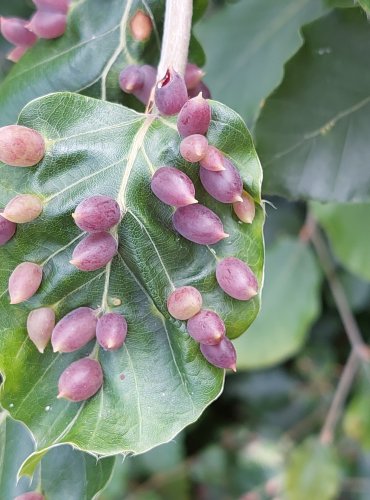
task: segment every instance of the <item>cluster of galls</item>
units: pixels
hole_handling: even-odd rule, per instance
[[[9,60],[16,62],[22,57],[26,50],[35,44],[38,38],[51,39],[57,38],[64,34],[67,22],[67,14],[69,6],[69,0],[32,0],[37,9],[30,20],[15,17],[11,18],[0,17],[0,29],[1,33],[6,40],[16,47],[6,56]]]
[[[195,97],[188,99],[186,80],[170,67],[163,79],[156,85],[154,97],[157,110],[164,115],[173,115],[178,113],[177,128],[182,139],[179,150],[182,157],[190,163],[199,163],[200,167],[199,173],[201,182],[205,190],[219,202],[233,204],[234,211],[242,222],[252,223],[255,213],[254,199],[243,188],[243,182],[237,169],[229,159],[225,157],[221,151],[209,144],[206,137],[211,119],[211,107],[201,92]],[[208,245],[214,244],[227,237],[221,220],[212,210],[198,203],[195,197],[195,186],[189,177],[183,172],[171,166],[165,166],[158,169],[152,177],[151,188],[154,194],[164,203],[176,208],[173,217],[173,226],[185,238],[197,244]],[[176,319],[187,320],[187,330],[191,337],[200,343],[203,355],[212,364],[218,367],[236,369],[236,353],[231,341],[227,338],[225,324],[219,315],[214,311],[202,309],[202,298],[200,292],[192,286],[184,286],[172,292],[167,301],[168,311]],[[216,267],[216,279],[222,290],[234,299],[248,301],[258,293],[258,282],[253,272],[245,262],[233,257],[220,260]],[[125,72],[128,79],[132,70]]]
[[[54,352],[67,353],[79,350],[95,337],[102,348],[109,351],[119,349],[124,343],[127,332],[127,322],[122,315],[115,313],[102,314],[88,307],[80,307],[66,315],[55,326],[55,311],[50,307],[42,307],[30,312],[27,321],[27,334],[42,354],[50,339]],[[83,271],[91,271],[104,267],[117,252],[117,241],[109,231],[120,222],[121,214],[118,203],[110,197],[98,195],[90,197],[81,202],[72,215],[78,227],[89,234],[74,249],[71,263]],[[43,137],[36,131],[22,126],[12,125],[0,128],[0,160],[9,165],[19,167],[30,167],[38,163],[45,155],[45,143]],[[63,397],[72,401],[86,400],[98,391],[103,382],[103,374],[99,361],[89,358],[84,358],[73,363],[63,372],[59,380],[59,398]],[[25,194],[17,196],[8,202],[0,216],[0,245],[4,245],[14,236],[17,224],[30,222],[38,217],[44,208],[39,196]],[[31,262],[23,262],[16,267],[9,278],[9,292],[11,305],[26,301],[36,293],[42,282],[43,270],[41,265]]]
[[[211,120],[211,107],[201,94],[188,100],[188,93],[184,79],[171,69],[155,87],[155,104],[162,114],[178,114],[177,125],[181,138],[180,153],[187,162],[200,163],[200,179],[206,191],[218,201],[233,204],[235,213],[244,222],[251,223],[255,213],[255,206],[252,197],[244,191],[241,177],[235,166],[220,150],[209,144],[206,136]],[[98,342],[105,350],[115,350],[123,345],[127,332],[127,323],[122,315],[115,313],[103,314],[88,307],[81,307],[70,312],[55,325],[55,313],[51,307],[43,307],[30,312],[27,322],[27,330],[30,338],[42,353],[51,338],[54,352],[64,353],[79,350],[96,336]],[[164,166],[157,170],[151,179],[151,190],[161,201],[176,208],[173,217],[174,228],[185,238],[197,244],[208,245],[214,244],[227,237],[220,218],[207,207],[199,204],[195,198],[195,188],[190,178],[183,172],[171,166]],[[70,262],[81,271],[94,271],[107,265],[117,253],[118,247],[114,229],[121,221],[121,212],[118,203],[110,197],[98,195],[83,200],[72,215],[78,227],[88,233],[75,248]],[[187,321],[187,331],[201,346],[201,351],[208,361],[218,367],[236,369],[236,351],[226,335],[225,323],[216,312],[202,309],[202,297],[198,290],[190,286],[185,286],[173,291],[167,299],[168,311],[175,319]],[[12,166],[25,167],[36,165],[45,155],[45,141],[37,131],[23,126],[12,125],[0,128],[0,161]],[[72,363],[62,374],[59,381],[59,396],[74,401],[86,400],[98,391],[103,382],[103,373],[98,360],[85,358]],[[230,256],[219,261],[216,268],[216,279],[222,290],[234,299],[247,301],[258,293],[258,282],[250,267],[239,259]],[[0,245],[4,244],[12,238],[16,230],[16,225],[30,222],[38,217],[44,208],[40,198],[32,194],[21,194],[9,201],[0,216]],[[42,266],[31,262],[25,262],[18,265],[9,278],[10,304],[16,304],[26,301],[36,293],[42,282],[43,272]]]
[[[121,89],[128,94],[132,94],[145,105],[149,103],[152,91],[156,83],[157,71],[155,67],[148,65],[130,65],[123,69],[119,76],[119,84]],[[171,87],[177,87],[177,89],[185,99],[191,98],[196,96],[201,92],[206,99],[211,97],[209,89],[202,80],[204,73],[199,67],[191,63],[187,63],[184,77],[185,83],[185,90],[181,83],[178,86],[172,82]],[[177,75],[183,82],[183,79],[175,72],[169,70],[168,76],[158,84],[164,86],[169,82],[171,78],[177,80]],[[164,104],[168,111],[162,114],[175,114],[170,111],[171,104],[166,98]],[[165,83],[167,77],[168,82]]]

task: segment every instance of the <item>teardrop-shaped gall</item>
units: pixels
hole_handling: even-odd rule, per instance
[[[45,498],[41,493],[34,491],[35,492],[30,492],[24,493],[14,498],[14,500],[45,500]]]
[[[188,320],[187,325],[187,330],[189,334],[193,339],[202,344],[213,345],[219,344],[225,336],[226,330],[224,322],[216,312],[209,310],[201,310],[200,312]]]
[[[0,17],[0,29],[1,33],[6,40],[12,44],[26,47],[30,47],[35,43],[37,39],[36,35],[30,32],[25,26],[29,21],[24,19],[14,17],[12,18]]]
[[[154,174],[151,181],[151,188],[154,194],[164,203],[177,207],[181,207],[192,204],[197,203],[195,197],[195,188],[192,181],[184,172],[172,167],[160,167]]]
[[[183,105],[177,119],[177,127],[179,132],[182,137],[186,137],[190,135],[197,134],[203,135],[207,133],[211,119],[211,109],[207,101],[203,98],[201,92],[199,95],[189,100]]]
[[[40,38],[47,39],[54,39],[59,37],[63,35],[66,29],[67,23],[67,15],[61,12],[49,10],[37,10],[35,14],[32,17],[30,21],[26,26],[28,29]]]
[[[164,78],[157,83],[155,90],[155,103],[160,113],[164,115],[173,115],[179,112],[188,99],[188,95],[186,85],[183,77],[172,68],[168,69]]]
[[[184,286],[178,288],[172,292],[168,297],[167,302],[167,308],[170,315],[176,319],[181,320],[187,320],[191,318],[199,312],[202,306],[202,297],[199,291],[195,288],[191,286]]]
[[[205,154],[203,158],[201,159],[200,164],[201,167],[207,170],[214,171],[221,171],[225,170],[224,163],[224,156],[219,149],[213,146],[209,145]]]
[[[97,321],[97,318],[94,310],[88,307],[79,307],[66,315],[58,322],[53,330],[51,340],[54,352],[72,352],[78,350],[95,337]]]
[[[258,294],[258,284],[257,279],[253,272],[247,264],[238,258],[232,257],[228,257],[217,263],[216,270],[216,278],[220,286],[227,294],[236,299],[246,301]]]
[[[19,61],[20,59],[28,49],[28,47],[22,46],[17,46],[9,52],[6,57],[8,60],[14,62],[14,63]]]
[[[33,0],[33,2],[38,9],[39,10],[49,10],[60,12],[66,14],[68,11],[70,0]]]
[[[213,345],[201,344],[200,348],[203,355],[207,360],[208,362],[217,367],[227,369],[231,369],[236,373],[236,351],[234,346],[230,340],[226,337],[224,337],[219,344]]]
[[[36,131],[30,128],[18,125],[9,125],[0,128],[0,161],[11,166],[26,167],[33,166],[40,162],[45,154],[45,143],[43,137]]]
[[[185,238],[195,243],[207,245],[216,243],[229,236],[229,235],[224,232],[223,224],[217,215],[205,206],[198,204],[178,208],[173,216],[173,223],[176,230]]]
[[[77,207],[75,211],[72,215],[77,226],[84,231],[91,232],[91,233],[105,231],[118,224],[121,217],[120,208],[117,202],[113,199],[107,196],[99,195],[92,196],[82,201]]]
[[[193,98],[197,96],[201,93],[205,100],[206,99],[210,99],[212,98],[210,90],[208,86],[202,81],[193,89],[188,89],[188,95],[189,99]]]
[[[119,79],[120,88],[126,93],[130,94],[142,88],[144,84],[145,75],[140,66],[136,65],[129,65],[120,72]]]
[[[42,282],[42,267],[34,263],[28,262],[24,262],[17,266],[12,273],[9,279],[9,286],[10,304],[17,304],[25,301],[32,297],[36,293]]]
[[[98,319],[96,333],[97,340],[103,349],[111,351],[119,349],[123,344],[126,338],[127,332],[127,323],[125,318],[121,314],[115,313],[107,313]]]
[[[14,236],[16,229],[16,224],[10,221],[3,217],[2,216],[0,211],[0,246],[4,245],[5,244]]]
[[[25,194],[26,195],[19,195],[14,198],[8,202],[4,209],[3,213],[3,217],[15,223],[26,223],[30,222],[38,217],[41,213],[43,209],[43,205],[41,201],[37,196]]]
[[[130,20],[130,30],[133,38],[137,41],[141,42],[147,40],[150,36],[152,32],[153,28],[152,22],[150,17],[141,10],[138,10]]]
[[[138,99],[144,104],[147,105],[151,96],[153,90],[155,86],[156,80],[156,69],[152,66],[148,65],[144,65],[139,68],[144,79],[142,87],[137,89],[138,90],[133,91],[134,96]]]
[[[242,201],[243,183],[239,172],[233,164],[227,159],[225,157],[223,163],[226,170],[218,171],[213,171],[205,169],[202,166],[199,173],[201,182],[205,190],[215,199],[223,203],[233,203],[237,201]]]
[[[53,330],[55,326],[55,314],[54,310],[48,307],[41,307],[43,308],[36,309],[30,312],[27,319],[27,329],[28,335],[39,351],[39,352],[43,353],[45,348],[50,340]]]
[[[104,232],[100,232],[91,234],[83,239],[75,248],[70,263],[82,271],[93,271],[101,268],[107,265],[117,253],[117,241],[110,233]]]
[[[197,65],[191,63],[187,63],[184,77],[186,86],[188,90],[195,89],[200,83],[205,74]],[[198,92],[196,95],[200,94]]]
[[[184,138],[180,144],[180,154],[186,161],[194,163],[198,162],[204,158],[207,152],[208,148],[208,141],[205,136],[198,134],[194,134]]]
[[[233,205],[234,212],[241,221],[247,223],[252,223],[254,219],[255,215],[255,203],[252,197],[245,191],[243,191],[241,197],[242,195],[242,201],[234,202]]]
[[[58,387],[59,393],[57,397],[66,399],[75,402],[83,401],[88,399],[98,392],[103,383],[103,373],[100,363],[96,360],[88,358],[84,358],[74,362],[65,369],[59,378]]]

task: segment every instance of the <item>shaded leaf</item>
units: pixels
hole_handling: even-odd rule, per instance
[[[157,64],[159,57],[164,16],[165,0],[105,0],[103,17],[101,0],[82,0],[72,4],[69,12],[66,32],[62,37],[52,40],[39,40],[35,46],[31,48],[11,70],[8,76],[0,87],[0,126],[15,122],[22,107],[32,99],[57,91],[72,91],[82,93],[89,96],[122,103],[143,111],[143,106],[136,98],[121,91],[118,80],[119,73],[127,64]],[[138,42],[132,38],[129,25],[130,19],[138,9],[145,11],[153,21],[153,33],[147,42]],[[198,64],[203,66],[205,59],[204,52],[198,41],[192,35],[189,58]],[[198,0],[195,7],[196,18],[204,12],[205,0]]]
[[[207,54],[206,77],[214,98],[239,111],[250,127],[255,121],[263,101],[282,79],[284,63],[294,54],[302,43],[302,39],[299,33],[300,26],[321,15],[326,10],[321,0],[250,0],[239,2],[220,10],[198,25],[196,32]]]
[[[370,200],[370,171],[367,165],[369,150],[369,122],[368,117],[370,106],[370,68],[368,64],[368,54],[370,50],[370,25],[361,9],[343,9],[336,11],[304,28],[305,45],[287,65],[283,83],[266,102],[256,126],[257,145],[264,166],[265,180],[264,189],[269,193],[276,193],[289,198],[316,199],[326,201],[353,201]]]
[[[17,478],[18,470],[24,460],[34,449],[34,444],[31,435],[22,424],[13,420],[4,413],[0,413],[0,468],[2,472],[0,476],[0,497],[4,500],[11,500],[16,496],[27,491],[41,490],[49,500],[91,500],[106,484],[110,479],[115,459],[109,457],[97,461],[92,457],[81,452],[74,450],[69,446],[59,446],[50,450],[42,461],[32,482],[27,478],[21,478],[18,483]]]
[[[266,275],[268,279],[265,284],[263,295],[263,307],[260,314],[245,336],[238,339],[235,343],[238,355],[238,369],[252,369],[266,367],[280,362],[293,355],[302,348],[312,324],[320,313],[319,294],[321,279],[321,274],[311,249],[300,241],[288,238],[281,238],[274,246],[267,250],[266,259]]]
[[[294,450],[287,465],[285,477],[285,493],[287,500],[311,500],[314,498],[322,500],[335,500],[339,491],[340,483],[340,471],[333,451],[329,446],[325,446],[315,439],[312,438],[305,441]]]
[[[366,230],[370,216],[370,204],[336,204],[332,203],[326,204],[312,203],[311,205],[314,215],[325,230],[328,236],[333,252],[342,265],[361,278],[370,280],[370,264],[369,260],[370,246],[370,241]]]
[[[248,262],[262,283],[264,254],[262,234],[264,211],[259,204],[253,225],[240,224],[229,206],[218,203],[202,190],[195,167],[185,163],[179,156],[180,139],[175,124],[176,118],[164,119],[137,113],[127,108],[74,94],[60,93],[41,98],[30,103],[22,112],[19,123],[39,130],[48,140],[49,148],[43,161],[34,169],[16,169],[1,165],[1,204],[16,192],[25,191],[41,195],[47,201],[42,216],[32,223],[19,227],[15,238],[0,250],[2,262],[0,277],[3,292],[0,299],[0,369],[4,377],[1,395],[2,405],[16,418],[26,423],[34,435],[40,452],[53,444],[66,442],[95,454],[140,453],[171,439],[185,426],[194,421],[222,390],[224,372],[210,365],[202,356],[198,346],[187,334],[183,323],[173,320],[167,312],[166,299],[172,288],[187,284],[196,286],[202,292],[205,307],[215,308],[225,321],[229,337],[236,337],[243,333],[253,321],[259,309],[260,295],[247,302],[236,301],[225,295],[215,282],[216,257],[235,255]],[[91,352],[92,343],[76,353],[53,355],[50,348],[41,356],[27,338],[25,328],[27,312],[41,305],[53,305],[59,318],[82,304],[120,312],[127,317],[129,331],[126,344],[118,352],[99,352],[99,359],[103,366],[105,381],[103,390],[86,402],[77,404],[56,399],[58,376],[69,363]],[[157,166],[174,165],[185,170],[195,182],[198,200],[213,209],[221,218],[230,237],[211,248],[190,243],[173,231],[171,220],[172,208],[164,205],[150,192],[150,179]],[[119,254],[107,268],[90,273],[78,272],[69,262],[73,248],[82,235],[70,217],[76,205],[87,196],[102,193],[117,198],[125,214],[118,228]],[[238,115],[219,103],[212,102],[212,120],[208,135],[209,140],[227,154],[240,170],[246,189],[260,202],[261,170],[249,133]],[[23,259],[44,264],[44,280],[39,292],[29,301],[17,307],[9,306],[6,285],[10,271]],[[40,456],[28,459],[33,468]]]
[[[0,15],[6,17],[12,17],[14,16],[19,17],[28,18],[32,12],[34,6],[31,1],[21,0],[13,0],[10,2],[7,0],[0,0]],[[14,64],[6,59],[7,54],[11,51],[12,45],[5,40],[0,33],[0,83],[12,67]]]

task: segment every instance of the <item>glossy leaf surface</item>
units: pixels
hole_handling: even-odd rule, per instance
[[[48,147],[44,160],[34,169],[16,169],[1,165],[1,204],[18,190],[42,195],[46,203],[42,216],[30,224],[19,227],[15,238],[1,249],[0,350],[0,370],[4,377],[0,402],[14,417],[25,422],[34,434],[39,451],[53,444],[68,442],[81,449],[100,454],[139,453],[171,439],[185,426],[194,421],[222,391],[224,372],[209,365],[202,356],[197,343],[186,333],[185,324],[171,318],[167,311],[166,300],[172,289],[184,285],[193,285],[203,294],[204,307],[216,309],[225,322],[229,337],[240,336],[253,321],[259,309],[260,295],[245,303],[231,299],[218,287],[215,276],[216,258],[234,255],[248,263],[262,285],[264,253],[262,235],[264,211],[260,203],[261,169],[249,133],[238,115],[223,105],[212,101],[212,120],[208,135],[209,141],[221,149],[240,170],[246,189],[256,200],[257,214],[252,224],[240,224],[229,205],[220,204],[205,193],[199,180],[197,168],[184,162],[179,153],[180,137],[175,127],[176,119],[164,119],[141,114],[124,107],[74,94],[60,92],[32,101],[21,113],[20,122],[39,131],[47,138]],[[58,377],[68,364],[92,351],[93,342],[76,353],[56,355],[48,347],[42,356],[27,338],[25,329],[27,312],[42,305],[54,306],[58,319],[80,305],[123,313],[128,323],[127,340],[121,350],[113,352],[100,351],[98,355],[104,371],[104,389],[85,403],[78,404],[56,399]],[[230,237],[211,248],[190,243],[175,233],[170,220],[174,209],[161,203],[150,190],[150,179],[156,168],[165,164],[183,169],[195,183],[198,200],[219,214]],[[106,268],[89,273],[79,271],[69,263],[73,249],[83,235],[70,217],[78,203],[93,194],[104,194],[117,200],[125,214],[118,228],[119,253]],[[10,270],[25,259],[44,265],[44,280],[37,294],[23,305],[10,307],[6,287]]]

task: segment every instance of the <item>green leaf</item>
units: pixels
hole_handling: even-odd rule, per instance
[[[336,499],[339,492],[340,484],[340,475],[334,452],[329,446],[325,446],[315,439],[312,438],[305,441],[294,450],[287,465],[285,480],[285,495],[287,500],[310,500],[314,499],[327,500],[332,500]]]
[[[206,80],[210,87],[214,98],[239,111],[250,127],[255,122],[263,101],[282,79],[284,63],[293,55],[302,44],[302,39],[299,33],[300,26],[319,16],[326,10],[321,0],[248,0],[221,9],[197,26],[196,32],[207,54]]]
[[[216,309],[225,321],[229,337],[237,337],[247,329],[259,311],[260,295],[247,302],[237,301],[225,295],[217,285],[215,277],[216,258],[234,255],[249,263],[262,287],[264,253],[262,233],[264,211],[260,204],[261,168],[248,131],[238,115],[225,106],[212,101],[212,120],[208,135],[209,141],[228,155],[240,170],[246,188],[256,200],[256,217],[252,225],[239,223],[229,206],[216,202],[202,190],[196,168],[180,159],[176,117],[165,119],[137,113],[127,108],[75,94],[62,93],[49,95],[31,102],[21,113],[19,123],[39,130],[47,139],[49,147],[44,159],[34,170],[0,166],[1,176],[0,204],[17,192],[30,192],[42,196],[46,203],[42,216],[31,224],[19,226],[16,237],[0,250],[1,263],[0,280],[3,292],[0,299],[0,370],[4,377],[0,402],[15,418],[26,423],[35,437],[40,452],[52,444],[67,443],[95,454],[140,453],[171,439],[184,427],[197,419],[222,390],[224,371],[211,366],[202,356],[198,345],[186,332],[184,323],[171,319],[166,308],[166,299],[172,288],[187,284],[196,286],[202,293],[205,307]],[[58,319],[74,308],[84,305],[119,311],[127,317],[129,332],[125,346],[117,352],[99,352],[99,359],[103,367],[105,380],[104,387],[96,396],[80,405],[56,399],[58,378],[64,368],[74,360],[91,352],[91,344],[76,353],[55,355],[49,349],[41,356],[27,337],[25,327],[27,313],[42,304],[54,306]],[[195,183],[198,200],[213,209],[221,218],[230,237],[211,248],[190,243],[173,231],[171,220],[173,209],[159,202],[150,189],[150,176],[160,165],[174,165],[185,170]],[[74,247],[82,235],[70,217],[76,205],[88,195],[102,193],[117,198],[125,214],[118,229],[119,254],[107,268],[90,273],[78,272],[69,262]],[[39,292],[30,301],[18,306],[9,306],[6,285],[11,270],[24,259],[44,264],[44,280]]]
[[[370,49],[370,26],[363,12],[358,9],[345,9],[336,11],[304,28],[305,45],[287,65],[283,83],[266,102],[256,126],[257,145],[264,167],[264,188],[266,192],[293,198],[315,199],[325,201],[364,201],[370,199],[370,171],[366,162],[370,152],[369,146],[370,72],[368,57]]]
[[[238,369],[252,369],[266,367],[276,364],[292,356],[301,349],[307,337],[311,326],[318,316],[320,311],[319,295],[321,282],[321,274],[311,250],[308,246],[297,240],[286,237],[279,240],[274,246],[267,250],[266,259],[266,275],[268,279],[265,285],[263,295],[263,307],[259,316],[246,334],[235,342],[238,355]]]
[[[56,40],[39,40],[12,69],[0,88],[0,125],[14,122],[23,106],[32,99],[56,91],[70,90],[77,92],[87,92],[95,97],[99,97],[131,103],[134,99],[120,91],[118,85],[118,73],[126,65],[145,61],[149,63],[157,61],[160,45],[160,35],[163,21],[164,1],[146,0],[145,7],[154,22],[155,28],[150,40],[146,43],[133,41],[129,31],[129,20],[138,8],[143,8],[142,0],[106,0],[103,15],[101,0],[82,0],[71,5],[69,14],[66,33]]]
[[[366,378],[363,387],[355,395],[346,409],[343,420],[343,427],[345,434],[359,443],[362,449],[369,451],[370,449],[370,401],[368,393],[368,384]]]
[[[152,64],[156,66],[159,58],[165,6],[165,0],[105,0],[103,17],[101,0],[82,0],[72,4],[69,12],[66,33],[56,40],[40,40],[15,64],[7,77],[0,87],[0,126],[15,122],[22,107],[32,99],[57,91],[72,91],[93,97],[121,103],[140,110],[145,108],[136,98],[121,91],[118,78],[121,70],[129,64]],[[136,42],[131,35],[129,25],[130,19],[138,9],[144,10],[152,20],[154,28],[150,39],[145,42]],[[189,59],[202,66],[205,61],[205,53],[196,38],[192,35],[189,52]],[[195,7],[196,19],[201,16],[206,6],[205,0],[197,0]]]
[[[369,259],[370,247],[370,243],[366,229],[367,228],[370,215],[370,204],[326,204],[312,203],[311,205],[314,215],[325,230],[328,236],[333,252],[342,265],[361,278],[370,280],[370,264]]]
[[[9,500],[22,493],[38,489],[44,493],[49,500],[91,500],[107,484],[112,472],[115,459],[111,457],[104,458],[98,461],[92,457],[81,452],[74,450],[69,446],[59,446],[50,450],[42,461],[32,482],[25,478],[17,479],[17,472],[23,461],[34,450],[34,444],[31,436],[24,425],[11,419],[4,413],[0,413],[0,468],[2,472],[0,476],[0,497],[5,500]]]
[[[358,0],[359,5],[364,9],[368,17],[369,17],[370,13],[370,0]]]

